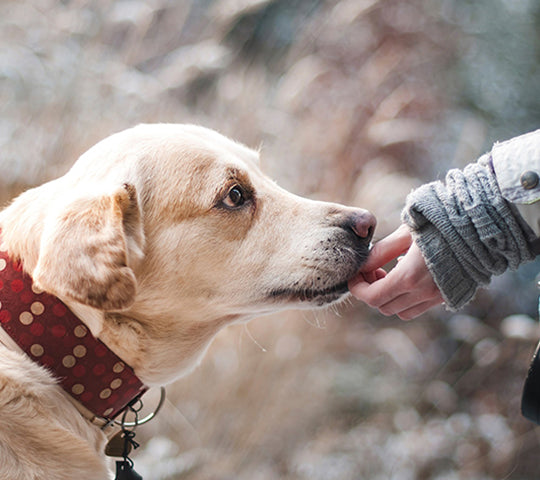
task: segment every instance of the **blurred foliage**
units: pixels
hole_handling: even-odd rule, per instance
[[[205,124],[261,150],[264,169],[285,187],[302,195],[368,207],[379,217],[378,238],[395,228],[406,193],[421,182],[442,177],[449,167],[466,165],[488,149],[492,143],[540,126],[540,4],[535,0],[147,0],[4,0],[0,2],[0,200],[4,202],[23,189],[60,175],[87,148],[108,134],[140,122],[189,122]],[[529,357],[540,334],[535,318],[537,264],[531,264],[513,275],[502,276],[465,311],[456,316],[440,310],[410,324],[384,318],[355,303],[342,307],[339,312],[285,313],[221,332],[198,371],[169,388],[170,401],[158,419],[139,431],[145,444],[134,458],[147,479],[345,480],[368,479],[530,479],[538,477],[537,457],[540,446],[536,431],[519,414],[520,392]]]

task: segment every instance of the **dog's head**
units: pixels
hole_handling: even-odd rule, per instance
[[[107,138],[86,152],[65,176],[22,195],[0,218],[5,241],[13,253],[23,259],[25,266],[38,285],[68,302],[85,305],[104,313],[100,334],[123,352],[126,334],[132,348],[162,358],[148,370],[157,371],[159,363],[168,365],[166,379],[204,347],[219,328],[227,323],[290,307],[310,308],[331,304],[347,294],[347,282],[358,270],[367,257],[375,221],[368,211],[298,197],[282,189],[262,173],[258,165],[258,153],[207,129],[182,125],[142,125]],[[164,360],[166,352],[177,360]],[[177,347],[179,351],[174,355],[169,354]]]

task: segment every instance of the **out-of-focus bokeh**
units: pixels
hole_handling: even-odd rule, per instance
[[[285,188],[306,196],[370,208],[379,218],[378,239],[397,227],[404,198],[413,187],[476,159],[495,142],[540,127],[540,4],[535,0],[94,0],[4,0],[0,2],[0,201],[5,202],[22,190],[63,174],[82,152],[111,133],[142,122],[200,123],[262,150],[263,168]],[[159,417],[139,431],[142,446],[134,456],[136,467],[148,480],[245,480],[468,479],[538,479],[539,432],[519,414],[521,387],[540,330],[536,321],[536,263],[499,278],[464,311],[456,315],[439,309],[410,324],[382,317],[354,301],[328,311],[284,313],[223,330],[194,374],[169,387],[169,400]]]

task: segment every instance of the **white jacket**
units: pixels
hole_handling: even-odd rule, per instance
[[[504,142],[495,144],[491,152],[494,171],[503,197],[508,201],[514,204],[524,219],[535,233],[540,237],[540,130],[535,131]]]

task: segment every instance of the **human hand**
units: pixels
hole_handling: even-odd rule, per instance
[[[375,244],[367,261],[357,276],[349,281],[349,289],[356,298],[379,310],[383,314],[389,316],[394,314],[405,321],[415,318],[435,306],[443,303],[443,298],[426,265],[420,250],[414,242],[407,226],[403,225],[392,233]],[[398,257],[398,262],[394,268],[387,273],[381,266]]]

